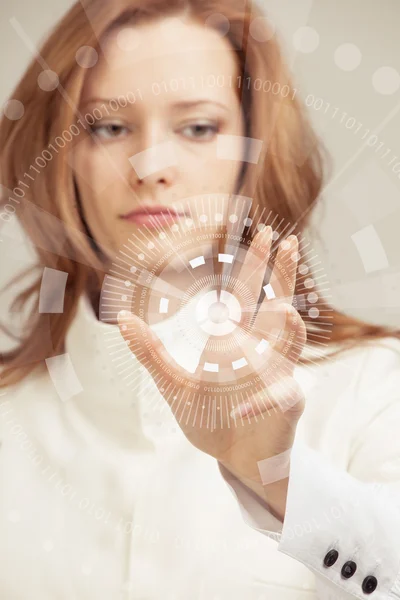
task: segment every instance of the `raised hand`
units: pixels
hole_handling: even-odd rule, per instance
[[[261,481],[259,463],[284,452],[292,447],[297,423],[304,410],[304,398],[292,374],[306,341],[306,328],[299,314],[292,304],[295,286],[298,255],[298,242],[296,236],[291,236],[280,244],[268,284],[264,288],[265,295],[260,305],[258,303],[271,251],[271,227],[254,236],[229,292],[218,290],[219,300],[213,307],[215,322],[224,322],[224,298],[234,296],[239,304],[243,304],[242,288],[246,288],[247,299],[234,332],[224,335],[225,348],[231,347],[233,353],[221,352],[219,347],[212,343],[206,345],[195,373],[190,373],[177,364],[167,352],[161,341],[147,324],[138,317],[126,311],[119,313],[119,322],[121,333],[127,343],[140,340],[140,352],[135,351],[138,358],[147,369],[151,364],[151,374],[160,392],[168,403],[182,431],[193,445],[217,459],[239,476],[257,482]],[[218,412],[219,416],[212,419],[213,427],[209,426],[209,416]],[[233,390],[235,380],[238,388]]]

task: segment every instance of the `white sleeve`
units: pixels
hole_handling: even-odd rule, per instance
[[[221,465],[219,470],[239,502],[244,519],[252,527],[278,541],[278,550],[301,562],[315,574],[318,599],[333,598],[339,600],[353,598],[380,600],[400,599],[400,402],[396,401],[381,411],[367,428],[351,459],[348,471],[341,470],[321,454],[296,438],[290,457],[288,493],[284,523],[270,514],[268,506]]]

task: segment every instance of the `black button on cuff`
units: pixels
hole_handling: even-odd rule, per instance
[[[377,580],[374,576],[370,575],[363,580],[362,587],[362,589],[364,593],[369,594],[373,592],[376,589],[378,581]]]
[[[356,571],[357,567],[356,563],[353,561],[347,561],[343,566],[341,570],[341,576],[346,579],[352,577]]]
[[[338,551],[334,549],[332,549],[325,555],[323,563],[325,567],[329,567],[333,565],[337,560],[339,555]]]

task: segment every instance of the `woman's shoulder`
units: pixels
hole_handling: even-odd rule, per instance
[[[7,379],[3,383],[3,387],[0,388],[0,404],[10,401],[16,403],[21,399],[27,397],[31,397],[35,395],[41,395],[46,389],[49,390],[51,382],[45,363],[36,366],[20,379],[16,381],[7,384]],[[4,373],[4,367],[0,369],[0,381],[3,379]]]
[[[388,336],[366,341],[355,341],[350,345],[346,346],[338,344],[327,345],[323,348],[313,352],[309,347],[304,356],[310,363],[315,365],[319,363],[318,359],[323,358],[320,364],[333,368],[342,366],[351,367],[356,371],[360,370],[364,371],[366,376],[376,377],[377,373],[386,371],[390,372],[400,370],[400,338],[393,336]]]
[[[381,339],[375,343],[365,348],[361,365],[359,371],[357,385],[357,390],[360,400],[366,408],[370,407],[373,411],[377,410],[380,411],[394,402],[400,404],[400,339],[393,337],[388,337]]]
[[[400,406],[400,339],[396,337],[384,337],[358,344],[350,350],[344,352],[340,360],[347,361],[347,367],[351,375],[352,386],[349,390],[354,402],[354,406],[360,410],[364,416],[373,419],[384,410],[395,403]]]
[[[339,405],[343,402],[362,405],[364,412],[369,410],[373,412],[386,403],[397,399],[400,403],[400,339],[392,336],[363,342],[355,343],[350,347],[343,348],[339,346],[327,348],[319,355],[319,359],[323,356],[322,360],[315,360],[308,354],[306,362],[296,371],[297,377],[307,391],[330,398],[332,403]],[[332,354],[337,350],[341,351]]]
[[[358,361],[359,365],[359,378],[365,382],[382,384],[382,378],[387,376],[400,378],[400,338],[392,336],[388,336],[356,345],[350,354],[353,359]]]
[[[54,402],[55,390],[45,364],[43,365],[38,365],[18,381],[0,388],[0,444],[4,441],[5,437],[12,426],[19,424],[24,427],[30,427],[33,421],[38,418],[39,414],[49,415],[49,408],[56,406]]]
[[[368,426],[381,416],[400,415],[400,339],[393,337],[386,337],[371,341],[357,343],[329,358],[329,356],[320,362],[304,366],[298,376],[298,380],[306,394],[306,407],[304,425],[310,440],[317,445],[332,443],[332,451],[335,455],[339,429],[342,441],[341,452],[346,452],[346,438],[350,445],[354,439],[362,439]]]

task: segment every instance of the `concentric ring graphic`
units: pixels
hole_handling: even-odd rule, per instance
[[[222,427],[237,421],[231,412],[240,404],[255,396],[261,412],[267,405],[268,389],[288,375],[293,363],[291,354],[296,355],[296,341],[287,322],[288,316],[282,309],[283,304],[292,304],[310,328],[319,313],[315,305],[318,298],[309,265],[299,259],[305,255],[308,263],[319,263],[304,239],[298,252],[291,252],[285,235],[250,217],[251,200],[236,196],[217,194],[212,203],[200,197],[189,200],[190,216],[167,228],[163,223],[155,229],[139,228],[133,232],[116,257],[103,285],[100,306],[100,319],[115,323],[121,311],[128,311],[142,320],[143,328],[129,339],[122,338],[119,331],[108,342],[121,377],[133,388],[139,383],[133,372],[138,363],[126,364],[126,352],[121,352],[120,365],[115,345],[129,346],[129,351],[140,359],[142,372],[147,371],[157,384],[163,402],[190,407],[184,417],[201,426],[215,427],[217,419]],[[260,237],[264,230],[272,231],[271,258],[278,247],[284,259],[264,260],[262,245],[254,245],[254,232]],[[329,315],[326,315],[325,335],[314,349],[317,356],[328,344],[330,328]],[[288,338],[288,353],[276,351],[284,332]],[[296,293],[288,291],[290,282],[297,270]],[[319,288],[326,285],[325,277],[318,273]],[[153,333],[160,342],[154,349]]]

